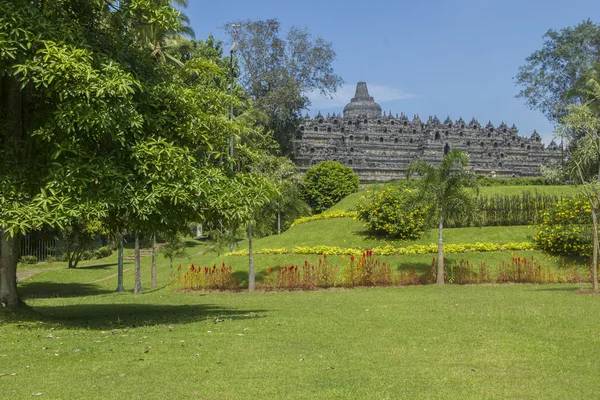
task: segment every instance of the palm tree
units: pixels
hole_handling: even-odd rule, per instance
[[[448,152],[442,159],[438,167],[426,162],[418,160],[410,164],[407,173],[407,180],[416,173],[419,177],[417,195],[418,201],[431,208],[430,217],[437,220],[439,229],[438,252],[438,263],[436,284],[444,285],[443,222],[453,217],[458,218],[465,217],[469,218],[475,215],[476,205],[477,182],[474,176],[465,169],[469,161],[468,155],[456,149]]]

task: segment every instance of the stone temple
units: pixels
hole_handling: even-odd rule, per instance
[[[484,126],[474,119],[467,123],[461,118],[453,122],[449,117],[442,123],[437,117],[431,117],[424,123],[416,116],[410,121],[404,114],[393,116],[391,112],[386,114],[369,94],[366,82],[358,82],[355,97],[345,106],[343,114],[322,116],[320,112],[314,119],[308,115],[301,121],[295,142],[295,159],[302,172],[321,161],[334,160],[351,167],[362,181],[380,181],[404,178],[410,162],[418,159],[437,164],[446,152],[456,148],[468,153],[470,157],[470,167],[475,173],[493,176],[522,177],[541,176],[540,167],[559,164],[561,159],[561,150],[553,140],[547,147],[542,143],[540,135],[534,131],[530,138],[519,136],[516,126],[508,127],[504,122],[495,128],[490,122]]]

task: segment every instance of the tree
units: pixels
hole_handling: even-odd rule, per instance
[[[170,278],[173,279],[173,260],[177,258],[182,258],[187,256],[187,253],[185,249],[185,242],[183,237],[180,233],[175,233],[167,237],[166,242],[161,248],[160,251],[165,258],[169,259],[170,265]]]
[[[268,128],[274,132],[274,136],[281,146],[281,152],[286,155],[292,154],[293,148],[292,144],[301,112],[310,105],[307,95],[310,91],[318,91],[324,95],[330,95],[338,89],[344,81],[333,72],[332,64],[336,55],[331,44],[320,37],[315,38],[306,30],[295,27],[290,28],[286,34],[282,36],[280,23],[275,19],[253,21],[247,20],[231,22],[223,27],[233,42],[237,42],[241,75],[238,78],[257,108],[265,112],[269,118]]]
[[[588,103],[581,105],[572,105],[568,107],[568,112],[561,120],[557,130],[557,137],[571,137],[575,131],[580,138],[572,150],[565,166],[561,171],[545,171],[551,176],[557,173],[564,174],[586,198],[590,206],[591,210],[593,229],[592,277],[593,292],[598,292],[598,261],[600,248],[599,229],[600,197],[600,116]],[[592,93],[593,99],[589,102],[593,104],[600,98],[600,85],[595,85],[596,90]]]
[[[477,179],[465,169],[469,162],[469,156],[458,149],[454,149],[444,156],[437,168],[429,163],[420,160],[412,162],[409,166],[407,173],[408,180],[414,173],[420,176],[417,186],[417,202],[430,209],[430,218],[438,221],[438,262],[436,284],[444,285],[444,268],[443,233],[444,221],[452,217],[466,216],[471,217],[475,215],[476,205],[476,197],[472,193],[477,191]]]
[[[181,23],[180,14],[167,0],[110,2],[104,0],[43,2],[23,0],[0,0],[0,210],[0,302],[11,309],[19,305],[16,280],[19,234],[47,225],[60,228],[69,220],[99,220],[111,232],[121,232],[126,225],[139,232],[162,232],[174,230],[192,220],[201,221],[209,218],[208,207],[224,208],[222,191],[229,186],[228,170],[222,161],[226,156],[226,139],[238,131],[235,121],[226,121],[229,94],[213,83],[227,72],[210,60],[191,58],[182,66],[157,61],[141,41],[136,27],[151,23],[159,23],[164,31],[177,30]]]
[[[551,29],[544,36],[545,41],[542,49],[536,51],[527,57],[525,65],[519,67],[519,71],[515,78],[516,84],[522,87],[517,97],[522,98],[530,108],[542,111],[550,121],[557,122],[567,113],[567,105],[572,104],[584,104],[588,99],[583,91],[573,92],[572,90],[585,72],[589,70],[593,63],[600,61],[600,25],[587,20],[573,27],[569,27],[556,31]]]
[[[84,252],[92,242],[95,236],[103,231],[100,221],[81,221],[73,220],[64,224],[60,232],[60,237],[64,247],[64,254],[68,263],[68,268],[76,268]]]
[[[335,204],[346,196],[357,191],[359,186],[359,179],[352,169],[335,161],[324,161],[308,169],[302,178],[302,195],[304,199],[316,213],[320,213]]]

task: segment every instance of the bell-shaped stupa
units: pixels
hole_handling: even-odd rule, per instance
[[[344,111],[344,118],[376,118],[381,116],[382,109],[369,94],[366,82],[358,82],[354,98],[352,98],[350,103],[345,106]]]

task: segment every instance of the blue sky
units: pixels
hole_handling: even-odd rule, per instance
[[[312,94],[311,116],[321,112],[340,112],[353,95],[356,82],[363,80],[368,83],[371,94],[386,112],[405,113],[411,118],[416,113],[423,119],[435,114],[442,120],[449,116],[453,119],[463,118],[468,121],[474,116],[481,124],[490,121],[496,126],[503,122],[518,127],[520,135],[529,137],[535,128],[548,143],[551,139],[553,127],[540,112],[530,110],[515,95],[519,92],[512,79],[529,54],[542,47],[544,33],[548,30],[571,26],[589,18],[596,22],[600,20],[600,1],[583,0],[561,1],[498,0],[412,1],[286,1],[282,0],[205,2],[190,0],[186,13],[190,17],[197,39],[204,39],[211,33],[218,39],[228,41],[220,27],[231,20],[277,18],[284,30],[293,25],[308,29],[312,34],[331,42],[337,54],[334,69],[346,82],[335,98],[330,100]]]

